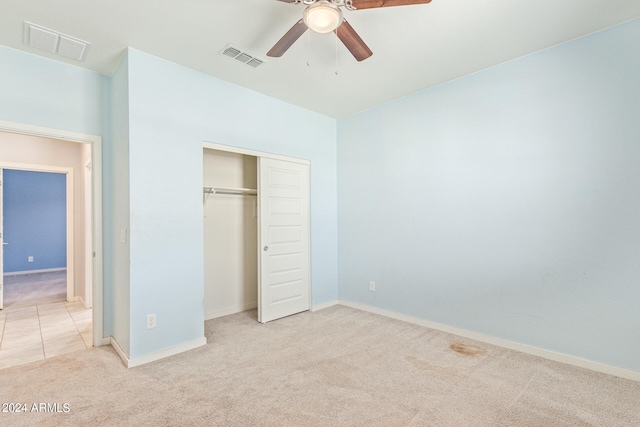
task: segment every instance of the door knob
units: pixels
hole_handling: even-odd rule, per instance
[[[2,246],[3,245],[4,246],[8,245],[8,242],[3,242]]]
[[[269,247],[268,246],[264,246],[263,250],[266,251],[268,251]]]

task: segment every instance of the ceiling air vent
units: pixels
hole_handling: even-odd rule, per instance
[[[235,47],[229,45],[223,49],[220,54],[234,59],[253,68],[256,68],[265,63],[265,60],[258,58]]]
[[[256,68],[262,64],[264,63],[264,61],[260,59],[256,58],[252,58],[251,60],[246,63],[248,65],[254,68]]]
[[[78,61],[83,61],[86,57],[87,50],[91,44],[90,43],[26,21],[24,21],[23,40],[24,44]]]
[[[228,47],[223,51],[223,55],[228,56],[234,58],[241,54],[241,51],[232,47]]]

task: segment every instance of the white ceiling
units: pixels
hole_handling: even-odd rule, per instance
[[[129,46],[331,117],[340,118],[391,100],[617,24],[640,17],[640,0],[433,0],[431,4],[352,11],[345,11],[345,16],[375,54],[359,64],[342,45],[338,45],[337,64],[335,35],[304,34],[282,58],[267,58],[266,53],[301,16],[305,6],[266,0],[0,0],[0,44],[76,65],[108,75],[113,72],[125,48]],[[24,20],[88,41],[92,44],[85,62],[79,63],[22,45]],[[256,70],[218,53],[229,43],[267,61]]]

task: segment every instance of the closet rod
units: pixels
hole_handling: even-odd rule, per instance
[[[257,195],[257,189],[237,188],[211,187],[203,187],[203,192],[206,194],[213,194],[236,195],[253,195],[253,196]]]

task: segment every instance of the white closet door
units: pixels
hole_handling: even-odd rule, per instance
[[[310,285],[309,204],[309,165],[260,157],[259,162],[259,174],[258,191],[260,215],[259,227],[260,265],[259,303],[258,320],[263,323],[307,310],[310,306]]]
[[[3,169],[0,168],[0,309],[3,309],[3,298],[4,294],[3,279],[4,275],[3,256],[3,252],[5,244],[4,240],[3,227]]]

